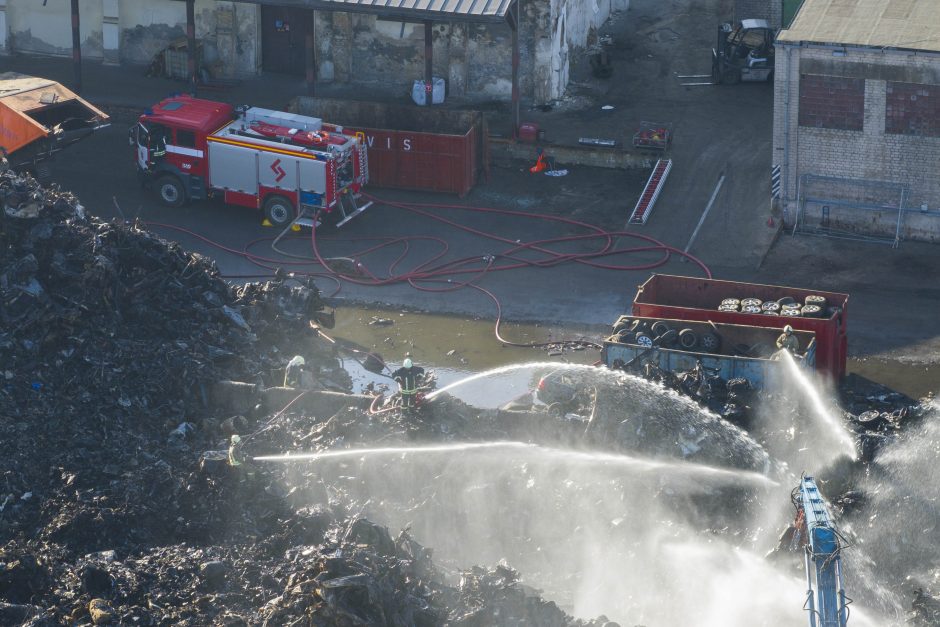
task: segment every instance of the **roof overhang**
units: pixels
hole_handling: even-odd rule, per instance
[[[937,0],[894,0],[890,3],[883,0],[805,0],[790,26],[778,33],[777,42],[782,45],[834,46],[933,53],[940,53],[940,12]]]
[[[287,8],[363,13],[376,15],[381,17],[414,22],[432,21],[449,22],[459,21],[481,23],[503,23],[518,0],[241,0],[246,3]]]

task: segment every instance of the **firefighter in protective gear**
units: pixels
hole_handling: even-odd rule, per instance
[[[289,388],[299,388],[304,382],[304,368],[307,364],[306,360],[299,355],[295,355],[287,364],[287,367],[284,371],[284,387]]]
[[[241,437],[237,434],[232,434],[230,441],[230,446],[228,452],[228,462],[231,467],[236,467],[241,465]]]
[[[398,383],[402,400],[403,407],[408,408],[414,408],[418,389],[419,382],[423,377],[425,372],[423,368],[414,365],[409,353],[405,358],[401,367],[392,373],[392,378]]]
[[[793,329],[790,325],[786,325],[783,330],[783,333],[777,338],[776,343],[777,349],[786,350],[792,354],[795,354],[799,348],[799,342],[797,338],[793,333]]]

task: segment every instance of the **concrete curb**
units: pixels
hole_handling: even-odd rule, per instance
[[[547,144],[542,145],[528,144],[501,138],[490,138],[491,157],[494,162],[501,163],[513,160],[535,161],[537,148],[542,147],[547,155],[554,159],[556,165],[574,165],[618,169],[651,169],[659,157],[644,153],[630,152],[617,148]]]

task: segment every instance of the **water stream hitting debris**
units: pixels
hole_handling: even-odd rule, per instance
[[[860,384],[837,392],[819,388],[797,369],[776,390],[733,392],[740,407],[733,424],[707,408],[711,399],[680,394],[681,378],[653,380],[564,361],[594,361],[588,350],[536,357],[499,347],[492,362],[439,338],[425,347],[404,324],[352,342],[397,356],[410,349],[426,365],[451,367],[438,391],[409,413],[358,392],[378,390],[379,381],[359,381],[352,361],[307,325],[325,311],[314,283],[286,276],[234,288],[220,279],[213,263],[133,225],[101,222],[85,214],[77,199],[0,168],[0,317],[0,471],[0,625],[356,625],[744,627],[804,624],[805,583],[798,554],[764,558],[793,516],[789,493],[803,471],[814,474],[849,545],[844,555],[853,626],[940,625],[940,536],[935,487],[940,460],[937,406]],[[312,382],[305,391],[283,388],[284,367],[296,352],[304,352]],[[341,309],[336,335],[348,324],[379,329]],[[398,316],[424,330],[415,313]]]

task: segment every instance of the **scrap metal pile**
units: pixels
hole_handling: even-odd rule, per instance
[[[430,552],[402,533],[396,539],[333,495],[317,500],[283,489],[283,468],[226,464],[224,451],[233,432],[261,431],[271,418],[262,404],[248,403],[243,415],[234,415],[214,397],[221,381],[245,381],[250,400],[277,383],[285,364],[300,345],[317,356],[315,369],[324,380],[349,381],[329,349],[318,352],[310,321],[323,319],[322,304],[314,283],[281,276],[268,283],[230,288],[210,261],[163,240],[136,225],[104,223],[86,215],[75,197],[0,168],[0,485],[0,624],[280,625],[291,624],[382,625],[603,625],[573,620],[553,604],[522,590],[510,568],[474,569],[447,584],[430,560]],[[309,410],[294,427],[269,433],[264,443],[283,451],[307,434],[366,424],[365,411],[337,415]],[[387,430],[409,431],[390,414]]]

